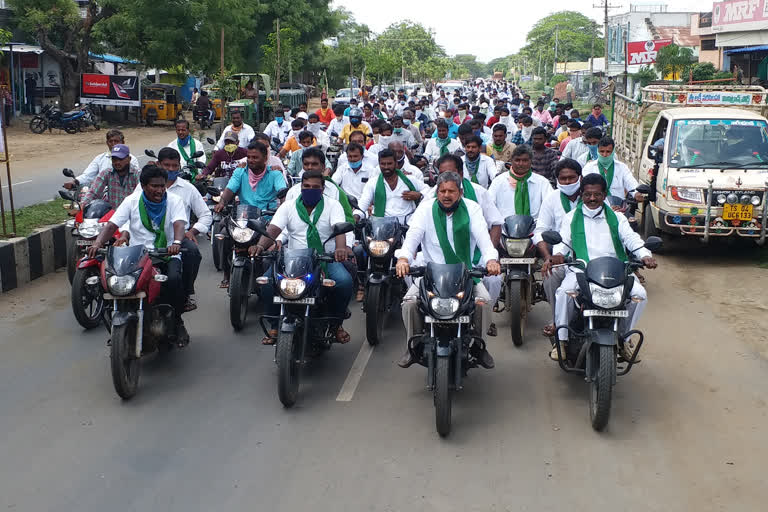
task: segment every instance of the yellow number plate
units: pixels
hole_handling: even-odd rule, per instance
[[[723,220],[735,220],[748,221],[753,219],[753,205],[731,204],[725,204],[723,207]]]

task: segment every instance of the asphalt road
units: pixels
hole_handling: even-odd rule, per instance
[[[397,316],[390,319],[384,344],[368,351],[358,309],[347,324],[353,341],[334,349],[306,371],[297,407],[286,411],[277,400],[273,349],[259,345],[261,334],[253,315],[242,334],[234,334],[228,323],[226,293],[216,287],[220,278],[206,258],[198,283],[199,310],[186,316],[193,341],[186,349],[143,362],[140,393],[130,402],[121,402],[112,389],[104,329],[85,332],[74,322],[69,305],[69,287],[63,272],[41,278],[25,288],[0,297],[0,509],[22,511],[298,511],[547,511],[578,510],[678,511],[764,511],[768,493],[765,474],[767,417],[765,396],[768,366],[751,339],[736,334],[715,299],[691,292],[680,279],[693,269],[710,272],[706,259],[693,262],[662,256],[660,270],[648,273],[650,303],[641,325],[647,336],[642,363],[618,383],[609,430],[599,435],[589,427],[586,383],[562,372],[547,358],[548,342],[537,333],[549,317],[546,303],[535,306],[525,346],[515,349],[506,333],[506,319],[498,319],[500,335],[489,343],[497,364],[495,370],[473,370],[455,401],[452,436],[443,440],[434,431],[434,411],[423,368],[400,369],[394,364],[401,352],[404,331]]]

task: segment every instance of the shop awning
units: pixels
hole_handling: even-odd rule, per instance
[[[768,45],[761,45],[757,46],[753,46],[749,47],[727,50],[724,52],[729,55],[734,54],[747,53],[751,53],[761,51],[768,51]]]
[[[124,59],[118,56],[110,54],[97,54],[89,53],[89,58],[96,60],[101,60],[105,62],[121,64],[137,64],[138,62],[136,61]]]
[[[41,47],[33,45],[19,44],[8,44],[0,47],[0,51],[6,52],[11,51],[14,53],[30,53],[41,54],[45,52]]]

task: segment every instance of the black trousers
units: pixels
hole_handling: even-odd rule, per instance
[[[168,279],[163,285],[161,295],[163,303],[167,303],[174,308],[176,317],[179,319],[184,311],[184,307],[186,300],[182,276],[182,261],[177,258],[171,258],[169,261],[157,266],[164,272]]]
[[[183,288],[186,295],[193,295],[195,292],[194,286],[199,270],[202,258],[198,244],[184,237],[181,245],[182,249],[188,250],[181,254],[182,260],[182,274]]]

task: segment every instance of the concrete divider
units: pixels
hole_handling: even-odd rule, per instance
[[[0,241],[0,292],[5,292],[14,289],[66,265],[68,244],[72,243],[71,231],[64,223],[40,228],[28,236]]]

